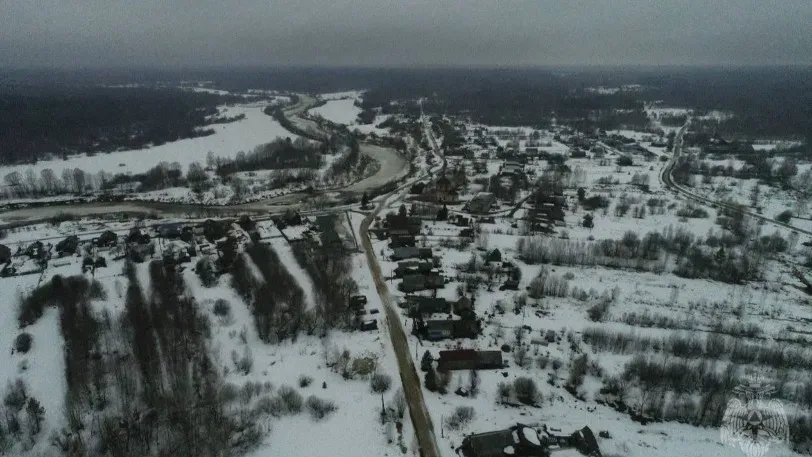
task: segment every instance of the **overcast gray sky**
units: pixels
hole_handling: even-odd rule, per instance
[[[38,66],[85,67],[140,65],[159,66],[262,65],[583,65],[646,64],[812,64],[812,0],[555,0],[396,0],[0,0],[0,67]]]

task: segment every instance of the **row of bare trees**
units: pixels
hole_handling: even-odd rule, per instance
[[[570,266],[602,266],[612,268],[624,268],[661,273],[671,268],[676,275],[693,278],[707,278],[730,283],[735,283],[759,277],[767,257],[787,249],[789,243],[778,234],[758,238],[747,243],[740,236],[724,237],[705,240],[682,228],[674,229],[670,227],[660,232],[649,232],[641,238],[636,232],[628,231],[618,240],[579,241],[538,236],[519,238],[516,248],[520,259],[530,264],[545,263]],[[733,233],[745,233],[746,229],[741,228],[743,222],[734,215],[724,221]]]
[[[248,303],[253,313],[258,335],[264,342],[276,342],[289,338],[295,339],[303,324],[305,309],[304,293],[297,281],[282,263],[277,253],[269,244],[254,243],[247,246],[245,253],[237,258],[233,266],[232,284],[235,289]]]

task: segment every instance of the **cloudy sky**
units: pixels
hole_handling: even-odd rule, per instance
[[[529,0],[159,0],[0,0],[0,67],[107,67],[111,66],[316,65],[410,66],[415,65],[496,65],[737,64],[812,64],[812,0]]]

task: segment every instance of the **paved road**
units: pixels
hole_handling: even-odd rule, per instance
[[[375,211],[363,220],[360,229],[360,234],[371,273],[384,308],[391,341],[395,352],[400,373],[402,385],[409,408],[410,414],[420,448],[420,457],[440,457],[437,447],[433,424],[425,404],[422,392],[421,381],[411,357],[408,341],[396,306],[393,298],[389,291],[374,252],[368,232],[369,226],[376,216],[386,205],[388,199],[382,199]]]
[[[412,360],[409,345],[394,298],[389,291],[374,251],[368,229],[374,219],[387,205],[389,198],[397,193],[402,189],[425,176],[420,176],[383,197],[373,212],[362,221],[359,232],[367,260],[375,285],[377,292],[381,299],[385,311],[387,323],[391,340],[396,356],[404,392],[419,445],[421,457],[441,457],[437,446],[433,423],[426,407],[423,396],[421,380]],[[435,147],[435,152],[440,154],[432,137],[430,137]]]
[[[714,207],[726,208],[735,211],[739,211],[753,218],[761,220],[773,225],[791,230],[807,235],[812,236],[812,231],[805,230],[776,220],[748,210],[741,206],[729,204],[704,197],[688,190],[674,182],[672,174],[676,162],[682,151],[683,145],[683,137],[689,125],[690,119],[678,132],[675,137],[672,158],[664,167],[661,174],[661,180],[666,187],[690,199],[700,203]]]

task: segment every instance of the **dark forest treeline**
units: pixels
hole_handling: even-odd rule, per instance
[[[597,121],[609,114],[609,110],[632,110],[611,123],[637,121],[639,102],[660,100],[667,105],[704,110],[732,110],[737,116],[720,124],[719,131],[765,136],[804,136],[808,138],[812,135],[812,113],[808,108],[812,103],[812,71],[809,67],[715,68],[566,68],[338,68],[291,68],[177,70],[137,70],[97,72],[7,72],[1,76],[7,81],[25,83],[31,82],[44,86],[75,84],[111,84],[198,79],[216,82],[217,87],[229,90],[265,89],[322,93],[367,88],[363,108],[383,107],[391,111],[391,100],[412,100],[434,94],[426,106],[447,114],[463,114],[495,124],[545,125],[551,112],[563,119],[574,119],[592,110]],[[625,84],[641,84],[643,90],[602,95],[583,90],[595,86],[617,87]],[[400,104],[398,110],[419,113],[418,104]],[[212,96],[207,94],[195,94],[201,97]]]
[[[622,125],[647,126],[648,120],[642,109],[644,104],[633,95],[620,92],[612,95],[593,94],[571,86],[568,82],[552,76],[541,74],[526,77],[506,73],[504,79],[474,79],[468,84],[455,83],[431,88],[437,95],[423,101],[423,108],[427,112],[466,116],[477,122],[493,125],[527,125],[545,127],[549,125],[551,116],[555,116],[560,123],[569,123],[581,128],[616,128]],[[363,108],[382,106],[384,113],[399,112],[412,115],[419,114],[420,109],[417,103],[390,105],[390,100],[416,98],[426,94],[418,94],[420,86],[397,86],[392,84],[365,92]]]
[[[206,116],[217,115],[217,105],[239,100],[233,97],[171,89],[88,87],[52,88],[38,92],[15,90],[0,87],[0,164],[32,163],[50,153],[61,156],[82,152],[107,152],[119,149],[135,149],[151,144],[160,144],[185,138],[208,135],[214,131],[200,128],[210,123]]]
[[[721,134],[754,137],[800,137],[812,141],[812,80],[812,69],[800,67],[749,68],[685,69],[668,74],[649,73],[639,76],[639,83],[656,88],[646,93],[647,98],[661,100],[669,106],[686,107],[702,111],[720,110],[731,111],[735,114],[732,118],[721,121],[704,121]]]

